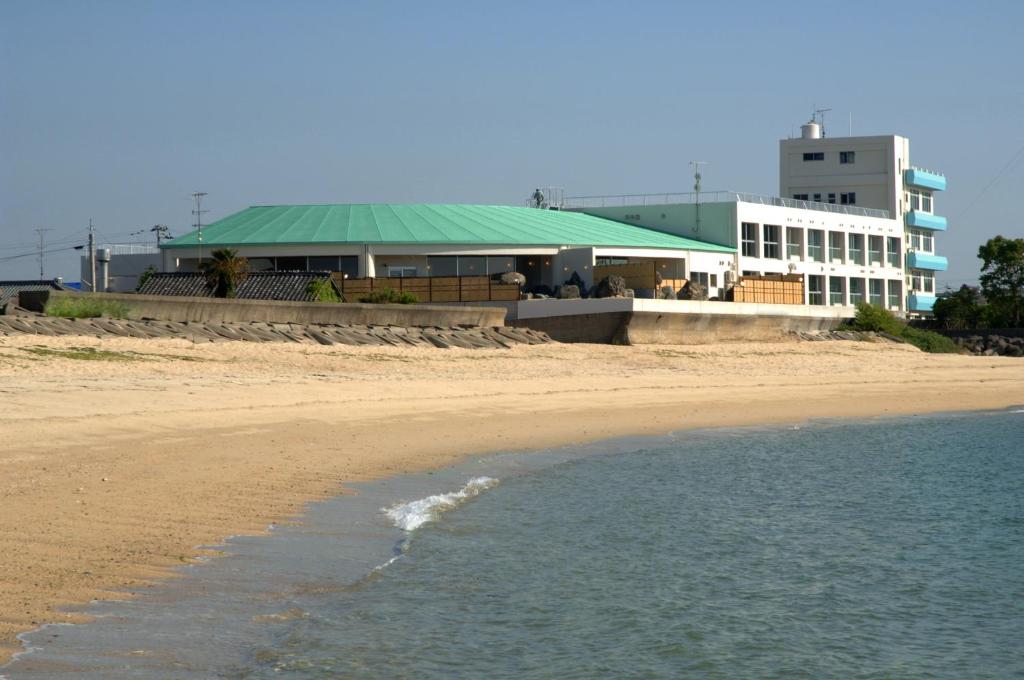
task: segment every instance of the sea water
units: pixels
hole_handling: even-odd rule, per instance
[[[130,602],[97,604],[87,610],[99,618],[86,625],[46,627],[24,638],[33,649],[3,671],[9,678],[180,678],[1024,678],[1024,412],[1012,411],[679,434],[668,438],[623,440],[542,453],[485,457],[435,474],[403,477],[358,486],[358,493],[313,506],[304,523],[262,537],[230,540],[225,557],[188,570],[185,576]]]

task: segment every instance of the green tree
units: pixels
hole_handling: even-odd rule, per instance
[[[982,290],[992,309],[1001,311],[1000,317],[1005,315],[1006,324],[1015,327],[1020,327],[1024,308],[1024,239],[1008,239],[998,235],[980,247],[978,256],[983,262],[980,279]]]
[[[153,275],[157,273],[157,268],[153,265],[148,265],[139,277],[136,288],[137,293]]]
[[[934,305],[933,312],[935,318],[943,328],[954,330],[963,330],[977,328],[984,309],[985,301],[978,288],[962,285],[957,291],[949,290],[940,293]]]
[[[249,273],[249,264],[247,258],[238,256],[236,249],[222,248],[212,251],[210,259],[202,263],[201,270],[206,278],[207,284],[214,292],[215,297],[222,298],[235,298],[238,285],[245,281]]]

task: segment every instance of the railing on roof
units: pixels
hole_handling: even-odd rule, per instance
[[[909,170],[915,170],[923,172],[942,177],[945,177],[944,173],[917,166],[909,166]]]
[[[107,244],[98,246],[98,249],[109,249],[112,255],[158,255],[161,251],[156,245],[144,244],[136,244]]]
[[[700,203],[733,202],[740,202],[810,210],[867,217],[890,218],[887,210],[801,200],[731,191],[711,191],[699,193]],[[698,194],[691,192],[668,192],[664,193],[632,194],[566,197],[563,204],[565,208],[586,208],[661,205],[676,203],[696,203]]]

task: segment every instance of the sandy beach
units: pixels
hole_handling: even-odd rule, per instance
[[[2,473],[0,554],[0,664],[19,647],[15,635],[47,622],[80,620],[60,607],[138,591],[200,554],[195,546],[216,544],[230,534],[263,532],[269,524],[297,517],[309,501],[342,492],[347,482],[448,465],[471,453],[538,448],[632,434],[653,434],[688,428],[802,421],[814,417],[859,417],[1007,407],[1024,403],[1024,361],[1010,358],[923,354],[909,346],[861,342],[790,342],[709,346],[618,347],[586,345],[525,346],[503,351],[357,348],[232,342],[196,345],[185,341],[20,336],[0,338],[0,469]]]

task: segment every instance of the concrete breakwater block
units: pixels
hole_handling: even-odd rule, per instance
[[[257,343],[278,342],[352,346],[460,348],[467,349],[509,349],[520,344],[540,344],[554,342],[546,334],[525,328],[459,326],[431,327],[371,325],[307,324],[258,322],[244,323],[218,322],[180,322],[146,319],[135,321],[107,318],[71,319],[43,316],[20,315],[16,317],[0,316],[0,336],[28,335],[151,338],[177,338],[200,342],[244,341]]]

